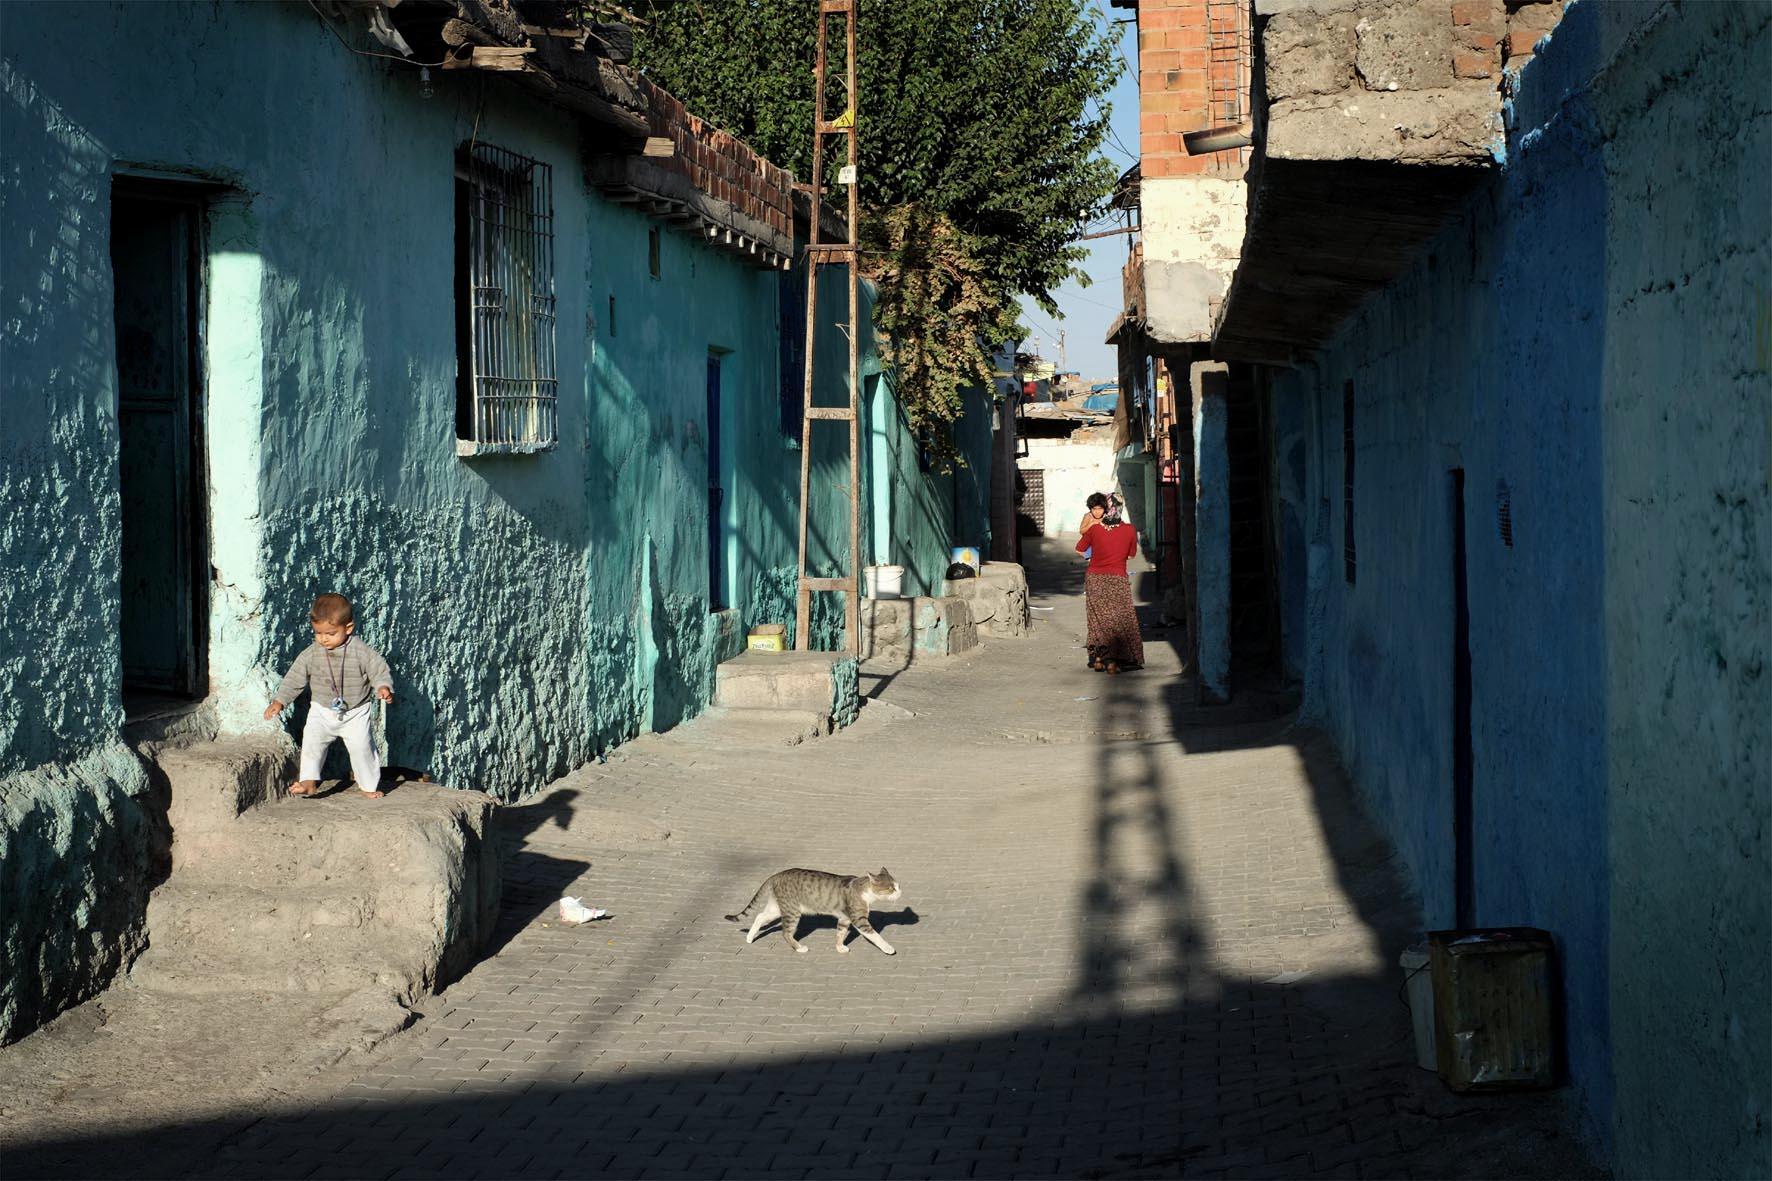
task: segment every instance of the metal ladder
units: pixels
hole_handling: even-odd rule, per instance
[[[860,537],[859,466],[859,298],[858,247],[859,215],[856,118],[857,76],[856,0],[819,0],[815,73],[815,110],[810,241],[807,247],[806,347],[801,454],[796,650],[809,650],[812,594],[816,591],[846,592],[845,625],[846,651],[859,655]],[[819,578],[808,577],[808,521],[813,451],[812,424],[823,420],[849,423],[849,571],[842,576]],[[848,266],[848,407],[814,406],[818,276],[821,265]],[[827,137],[846,135],[846,166],[839,179],[847,185],[847,241],[842,243],[821,243],[820,236]],[[845,112],[833,121],[826,118],[827,30],[833,15],[844,17],[846,47]]]

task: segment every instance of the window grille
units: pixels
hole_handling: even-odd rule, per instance
[[[461,153],[458,169],[458,284],[468,315],[458,317],[458,437],[478,450],[524,451],[550,446],[557,442],[556,314],[551,166],[496,147],[477,143]]]

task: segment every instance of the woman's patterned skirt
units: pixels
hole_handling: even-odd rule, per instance
[[[1108,574],[1085,574],[1087,633],[1087,650],[1092,661],[1114,661],[1124,668],[1137,668],[1144,664],[1144,656],[1138,621],[1127,576]]]

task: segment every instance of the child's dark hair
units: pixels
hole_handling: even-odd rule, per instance
[[[344,595],[329,592],[318,595],[314,601],[310,614],[310,621],[316,623],[328,623],[338,626],[348,625],[354,622],[354,614],[352,604]]]
[[[1100,492],[1096,492],[1089,495],[1086,501],[1086,507],[1090,509],[1097,507],[1109,508],[1109,501],[1107,496]]]

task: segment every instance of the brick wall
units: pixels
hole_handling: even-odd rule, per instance
[[[793,234],[792,193],[794,180],[790,172],[771,163],[743,141],[688,111],[679,99],[642,76],[637,85],[647,104],[647,117],[654,136],[670,138],[677,148],[673,157],[657,159],[656,164],[681,174],[703,194],[730,203],[740,212],[788,236]]]
[[[1247,153],[1237,149],[1190,157],[1182,141],[1182,134],[1239,121],[1248,107],[1248,6],[1241,0],[1141,0],[1138,10],[1141,172],[1146,179],[1203,174],[1241,173]]]

